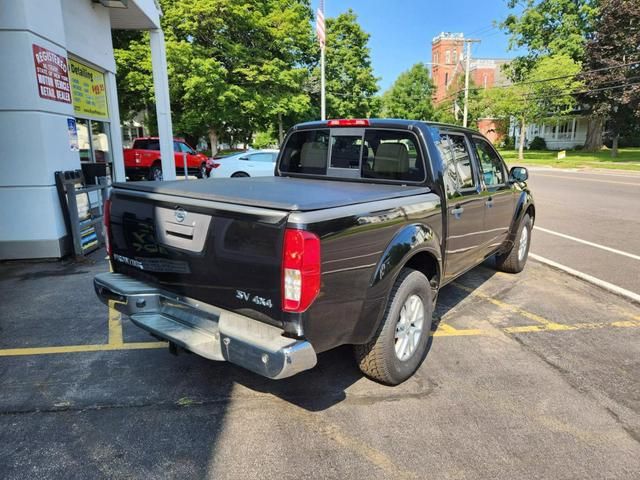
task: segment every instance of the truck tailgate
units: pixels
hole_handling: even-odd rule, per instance
[[[112,191],[111,216],[111,231],[114,271],[157,285],[165,290],[254,318],[281,327],[281,251],[288,212],[208,201],[116,188]]]

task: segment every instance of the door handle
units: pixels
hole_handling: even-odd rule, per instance
[[[490,208],[493,207],[494,202],[493,197],[489,197],[485,203],[486,206]]]
[[[464,209],[462,206],[457,206],[451,210],[451,214],[455,216],[456,218],[460,218],[461,214],[463,213]]]

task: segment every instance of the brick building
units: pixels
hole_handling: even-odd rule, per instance
[[[442,32],[432,39],[432,79],[435,87],[434,104],[441,103],[455,94],[458,85],[463,84],[466,66],[465,51],[465,38],[463,33]],[[488,58],[470,58],[470,79],[473,86],[483,88],[490,88],[494,86],[507,84],[508,80],[502,70],[502,66],[509,60]],[[478,123],[477,128],[495,143],[500,141],[504,135],[504,128],[492,119],[481,119]]]

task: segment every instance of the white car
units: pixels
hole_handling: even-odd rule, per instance
[[[262,150],[253,150],[213,160],[210,178],[238,177],[274,176],[275,168],[279,150],[266,149]]]

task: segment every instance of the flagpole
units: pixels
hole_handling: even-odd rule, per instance
[[[325,86],[325,49],[323,44],[321,47],[321,119],[326,121],[326,107]]]
[[[321,78],[321,120],[326,120],[326,106],[325,83],[325,47],[326,37],[320,39],[320,44],[321,56],[320,60]],[[324,0],[320,0],[320,4],[319,9],[322,15],[322,29],[324,34]]]

